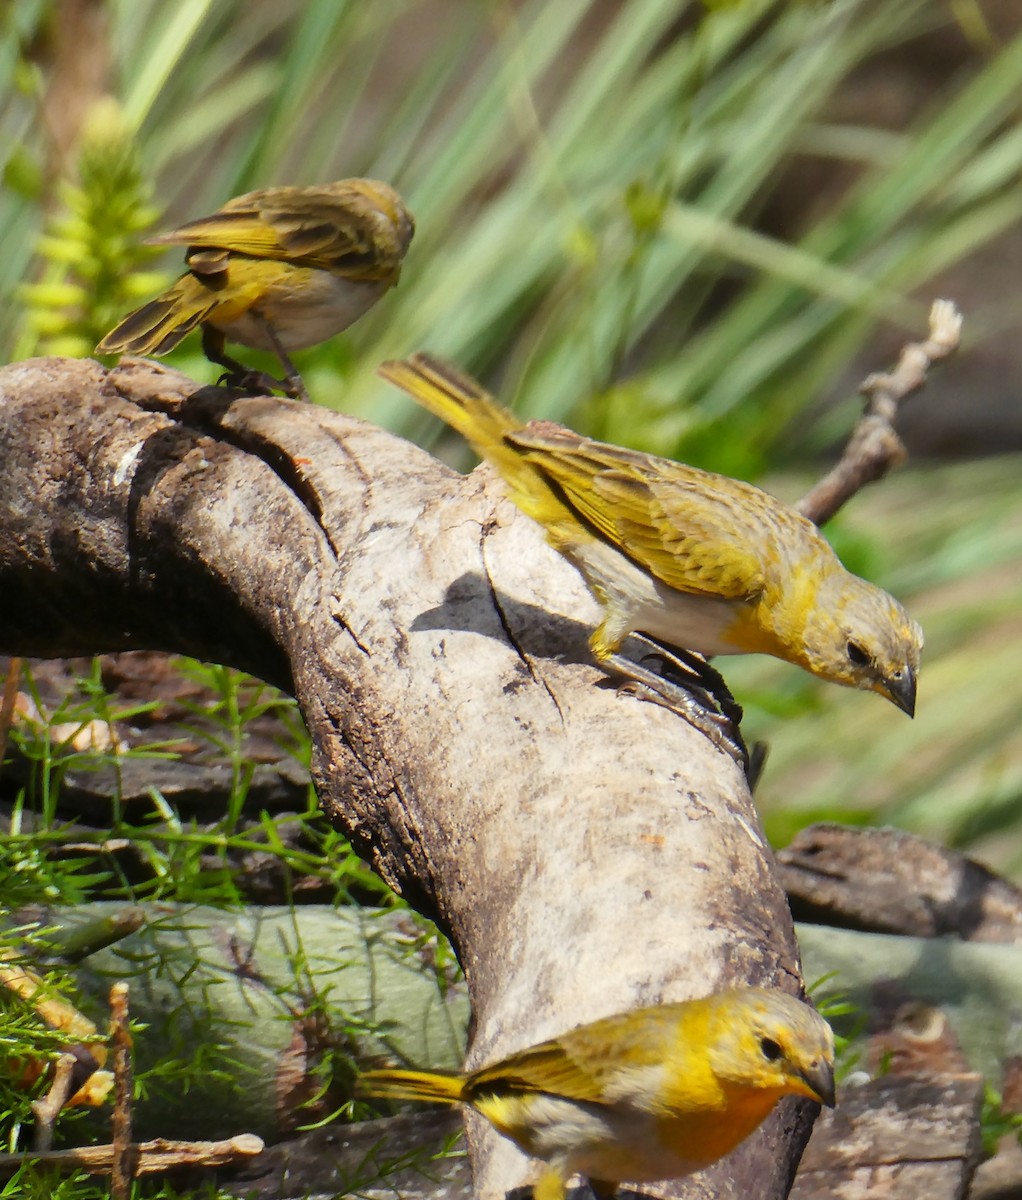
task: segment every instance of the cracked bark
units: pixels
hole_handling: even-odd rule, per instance
[[[743,775],[731,760],[666,710],[618,695],[593,664],[585,641],[598,615],[576,572],[547,547],[538,528],[513,508],[486,467],[462,478],[410,444],[354,419],[284,400],[203,390],[176,373],[131,360],[109,374],[92,361],[35,360],[0,370],[0,435],[5,461],[0,493],[0,651],[56,656],[131,648],[165,649],[237,666],[294,693],[313,737],[313,774],[323,808],[383,877],[450,934],[466,972],[474,1013],[469,1065],[476,1065],[606,1014],[742,982],[800,988],[799,963],[790,917]],[[666,1197],[783,1197],[809,1128],[813,1105],[789,1099],[755,1136],[712,1170],[656,1190]],[[530,1179],[528,1161],[478,1121],[468,1132],[478,1196],[494,1198]]]

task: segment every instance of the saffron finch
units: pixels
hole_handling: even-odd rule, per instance
[[[502,476],[515,503],[544,528],[548,541],[577,568],[603,609],[603,619],[589,639],[595,658],[639,679],[616,652],[632,632],[706,656],[765,652],[800,666],[827,681],[880,693],[912,717],[923,632],[898,601],[875,585],[847,571],[817,528],[793,509],[754,485],[662,458],[591,440],[550,421],[522,422],[471,379],[441,360],[422,353],[382,365],[379,372],[460,433]]]
[[[287,353],[322,342],[350,326],[398,281],[403,260],[414,232],[414,221],[396,191],[381,181],[353,178],[313,187],[277,187],[254,191],[231,200],[217,212],[150,240],[154,244],[185,244],[188,270],[163,294],[126,316],[98,345],[97,352],[165,355],[196,327],[201,325],[203,350],[209,360],[228,369],[223,379],[236,386],[281,389],[307,400],[304,386]],[[223,351],[226,340],[277,353],[287,377],[281,381],[250,371]]]
[[[829,1106],[834,1106],[833,1037],[827,1022],[805,1003],[777,989],[744,988],[719,992],[705,998],[636,1010],[586,1025],[467,1075],[384,1069],[363,1074],[355,1087],[361,1096],[469,1105],[527,1154],[548,1164],[534,1190],[535,1200],[564,1200],[568,1178],[576,1172],[587,1177],[597,1196],[609,1196],[621,1181],[640,1182],[678,1177],[707,1166],[733,1149],[760,1124],[783,1095],[807,1096]]]

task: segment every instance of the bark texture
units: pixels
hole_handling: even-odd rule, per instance
[[[487,468],[462,478],[410,444],[365,423],[295,402],[203,389],[174,372],[132,360],[109,372],[90,361],[34,360],[0,370],[0,652],[48,657],[129,648],[166,649],[237,666],[289,690],[297,697],[314,742],[313,771],[322,805],[382,876],[450,934],[465,969],[475,1014],[468,1063],[474,1066],[603,1015],[744,981],[799,990],[801,979],[791,919],[743,775],[731,759],[666,710],[617,694],[592,662],[585,642],[597,613],[577,574],[546,546],[540,530],[512,506]],[[657,1191],[660,1195],[768,1200],[784,1195],[809,1128],[813,1105],[787,1100],[761,1131],[715,1168]],[[469,1133],[477,1195],[490,1199],[530,1180],[528,1161],[488,1129],[472,1124]]]

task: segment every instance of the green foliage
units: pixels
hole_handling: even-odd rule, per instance
[[[400,1195],[397,1181],[391,1182],[389,1177],[398,1173],[413,1170],[424,1181],[433,1180],[441,1187],[445,1181],[437,1166],[450,1159],[466,1157],[463,1135],[459,1132],[446,1138],[436,1151],[425,1148],[413,1148],[399,1155],[386,1156],[381,1154],[382,1146],[368,1156],[358,1169],[341,1178],[336,1197],[361,1196],[368,1190],[393,1190],[395,1195]]]
[[[502,394],[532,414],[563,420],[579,411],[594,432],[747,476],[820,441],[831,427],[797,417],[819,398],[881,315],[917,330],[924,308],[906,299],[937,272],[1019,219],[1022,146],[1012,120],[1022,40],[1001,47],[949,89],[943,102],[895,130],[835,123],[828,109],[837,87],[873,55],[955,21],[951,9],[917,0],[779,4],[761,0],[680,12],[675,0],[631,0],[610,15],[596,0],[563,6],[540,0],[513,7],[502,0],[459,6],[430,27],[417,62],[396,53],[418,16],[412,0],[358,6],[311,0],[296,11],[267,3],[197,1],[182,8],[122,0],[112,7],[111,41],[125,121],[173,222],[195,216],[254,186],[372,173],[397,183],[409,200],[420,227],[400,287],[348,334],[300,356],[315,397],[407,432],[423,430],[421,415],[373,377],[376,362],[425,345],[485,374],[502,365]],[[854,165],[860,180],[791,245],[758,231],[756,217],[795,160],[808,155]],[[39,135],[18,110],[8,168],[18,177],[38,174]],[[172,360],[202,378],[212,377],[191,341]],[[25,56],[8,63],[8,76],[35,75]],[[970,313],[970,337],[982,338],[984,315]],[[94,314],[88,334],[113,321],[107,312]]]
[[[183,702],[204,723],[191,731],[210,741],[214,749],[231,767],[230,798],[222,832],[228,837],[235,832],[246,802],[255,764],[246,753],[247,725],[270,711],[289,726],[293,748],[299,748],[302,761],[308,763],[308,742],[294,703],[274,689],[229,668],[182,659],[181,670],[213,693],[213,702],[204,701],[200,704]]]
[[[1004,1111],[1001,1094],[988,1084],[985,1088],[980,1118],[980,1126],[983,1150],[986,1157],[991,1157],[995,1154],[1002,1139],[1009,1135],[1014,1136],[1022,1145],[1022,1114]]]
[[[818,1011],[833,1027],[835,1046],[835,1078],[840,1084],[857,1068],[860,1058],[859,1043],[866,1027],[866,1015],[858,1005],[851,1001],[843,990],[834,987],[835,977],[833,973],[822,977],[807,985],[807,991]]]
[[[274,815],[257,815],[258,827],[239,828],[242,814],[252,817],[247,798],[256,765],[251,756],[248,728],[256,718],[272,712],[284,733],[281,751],[308,765],[309,739],[294,702],[263,683],[230,669],[183,659],[178,662],[184,676],[208,689],[211,698],[198,702],[180,701],[194,719],[180,725],[180,740],[207,746],[210,759],[229,763],[230,777],[221,818],[208,822],[184,816],[154,787],[149,811],[126,813],[119,790],[120,769],[129,760],[154,761],[179,757],[175,742],[142,742],[126,749],[117,742],[117,729],[150,712],[156,702],[114,707],[100,677],[98,662],[54,711],[44,714],[41,697],[33,695],[39,719],[18,723],[11,740],[31,769],[8,836],[0,844],[0,872],[11,880],[4,888],[4,906],[18,907],[33,903],[80,903],[88,898],[141,899],[234,905],[241,902],[232,855],[274,854],[290,874],[322,878],[339,903],[358,899],[386,905],[394,896],[354,853],[345,838],[325,821],[310,786],[304,811],[279,818],[290,824],[301,822],[301,837],[280,835]],[[57,812],[62,781],[69,773],[104,772],[114,786],[108,830],[75,832],[79,846],[96,843],[95,858],[55,859],[50,852],[68,839]],[[144,860],[149,875],[142,881],[128,879],[116,856],[103,850],[108,838],[126,838]],[[77,735],[99,728],[99,747],[77,745]],[[34,693],[29,672],[26,686]]]
[[[101,1177],[91,1177],[80,1171],[65,1175],[53,1170],[27,1165],[0,1186],[0,1197],[12,1200],[110,1200],[110,1184]],[[191,1186],[183,1192],[169,1184],[151,1179],[143,1179],[132,1184],[131,1200],[234,1200],[236,1193],[228,1192],[208,1183]]]
[[[99,770],[116,782],[126,761],[173,759],[180,753],[173,741],[125,749],[116,733],[147,714],[153,705],[114,706],[101,681],[98,663],[53,713],[47,713],[27,671],[26,682],[39,716],[17,724],[11,738],[32,768],[7,835],[0,843],[0,876],[6,913],[42,904],[52,910],[106,898],[208,904],[235,909],[244,899],[237,885],[238,855],[276,856],[284,871],[324,879],[342,904],[356,892],[362,902],[396,903],[395,899],[355,855],[341,835],[327,825],[310,787],[306,811],[283,818],[293,827],[282,837],[275,818],[264,811],[256,828],[241,825],[253,772],[249,729],[255,720],[271,713],[278,717],[286,751],[307,762],[309,742],[293,701],[238,672],[183,660],[179,667],[188,680],[209,690],[209,700],[189,703],[190,719],[181,725],[181,739],[193,749],[208,742],[210,758],[230,762],[230,781],[218,820],[185,818],[154,788],[151,811],[138,813],[113,795],[108,829],[74,831],[75,858],[62,851],[70,837],[60,818],[60,790],[67,775]],[[145,1060],[136,1065],[135,1092],[137,1100],[185,1096],[201,1081],[202,1096],[221,1095],[221,1112],[240,1107],[236,1094],[250,1066],[233,1058],[235,1048],[209,1035],[201,1006],[192,1010],[187,983],[198,964],[180,947],[168,958],[153,935],[119,951],[125,970],[165,989],[176,1001],[157,1048],[140,1035]],[[331,996],[332,976],[321,977],[322,951],[313,970],[297,923],[293,923],[286,971],[281,976],[277,995],[260,976],[261,1003],[274,1005],[288,1028],[296,1019],[296,996],[304,1028],[317,1030],[312,1042],[324,1048],[312,1072],[319,1077],[320,1095],[309,1098],[309,1114],[319,1113],[329,1097],[345,1093],[354,1069],[351,1047],[375,1030]],[[0,1057],[48,1061],[74,1038],[47,1028],[28,1003],[0,989]],[[74,930],[27,927],[0,932],[0,961],[9,946],[38,969],[41,962],[60,961],[79,940]],[[41,1080],[27,1091],[9,1071],[0,1082],[0,1126],[11,1150],[23,1148],[24,1131],[32,1127],[31,1101],[45,1088]],[[441,996],[455,967],[450,950],[431,926],[409,919],[407,956],[417,964],[431,962]],[[61,1139],[80,1140],[83,1119],[88,1140],[102,1135],[96,1114],[78,1108],[62,1113],[56,1130]],[[106,846],[118,840],[131,842],[148,872],[141,881]],[[73,971],[65,964],[47,971],[47,985],[76,1003]],[[27,1195],[44,1195],[51,1176],[29,1169],[19,1175]],[[97,739],[99,747],[76,748],[77,735],[97,728],[113,736]],[[105,930],[89,927],[86,951],[104,945]],[[86,1200],[93,1193],[64,1183],[59,1194]],[[151,1182],[139,1185],[138,1195],[174,1196]],[[294,821],[303,824],[302,847],[296,846]],[[146,928],[155,936],[158,924],[150,919]],[[100,1026],[104,1014],[91,1013]]]

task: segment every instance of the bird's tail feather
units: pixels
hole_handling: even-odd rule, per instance
[[[416,353],[407,359],[384,362],[379,368],[379,374],[405,391],[429,411],[444,421],[469,442],[480,456],[494,461],[497,466],[502,459],[516,460],[519,456],[504,443],[504,435],[521,429],[524,423],[469,377],[456,370],[451,364],[425,353]]]
[[[507,484],[512,498],[524,512],[544,526],[549,539],[557,547],[577,535],[579,524],[569,513],[561,496],[544,474],[508,436],[527,428],[538,427],[546,423],[525,423],[469,377],[441,359],[419,352],[404,360],[393,360],[380,365],[379,374],[405,391],[430,412],[439,417],[464,437],[478,454],[493,465]]]
[[[356,1094],[362,1097],[372,1097],[396,1100],[409,1100],[453,1104],[461,1100],[464,1086],[462,1078],[453,1074],[449,1074],[403,1070],[382,1070],[363,1073],[356,1082]]]
[[[97,346],[97,352],[102,354],[117,353],[147,354],[159,357],[171,351],[184,337],[201,323],[219,303],[217,296],[190,274],[186,274],[163,294],[127,315]]]

